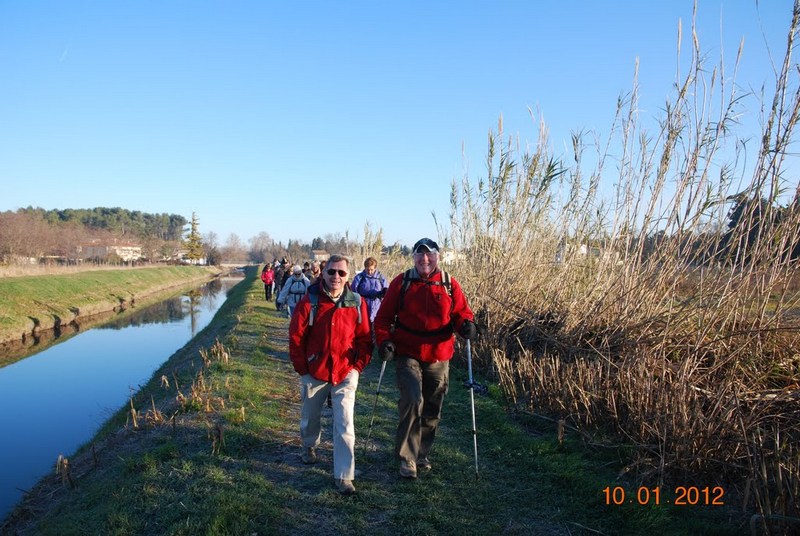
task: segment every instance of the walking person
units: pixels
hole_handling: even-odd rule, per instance
[[[387,291],[389,285],[386,278],[377,269],[377,260],[373,257],[368,257],[364,262],[364,270],[360,272],[354,277],[351,288],[366,300],[369,314],[370,326],[372,327],[383,297]]]
[[[442,408],[449,381],[449,362],[454,352],[454,331],[467,339],[473,338],[477,331],[474,322],[474,315],[457,281],[438,267],[439,247],[432,239],[424,238],[413,245],[414,267],[392,279],[375,319],[375,332],[380,354],[383,360],[396,359],[396,379],[400,394],[398,404],[399,420],[395,440],[395,455],[400,463],[400,475],[405,478],[417,478],[418,470],[431,470],[431,452],[441,417]]]
[[[366,303],[346,284],[349,269],[348,258],[333,254],[328,260],[321,279],[310,287],[298,304],[290,323],[289,340],[290,356],[294,369],[300,376],[302,402],[300,432],[303,448],[302,461],[307,465],[318,461],[316,450],[321,441],[321,412],[327,397],[331,393],[333,416],[333,474],[338,491],[346,496],[355,493],[353,482],[355,475],[355,434],[354,419],[355,397],[360,374],[369,362],[373,348],[367,317]]]
[[[276,262],[274,270],[274,292],[276,299],[276,310],[280,311],[281,307],[277,300],[277,295],[281,292],[282,288],[284,277],[286,271],[286,267],[284,263],[280,262]]]
[[[265,297],[266,301],[272,301],[275,274],[272,265],[268,262],[263,269],[260,277],[265,286]]]
[[[302,269],[299,265],[295,265],[292,269],[292,274],[284,284],[277,299],[278,303],[287,308],[287,316],[291,317],[295,307],[306,293],[307,289],[310,284],[308,279],[302,274]]]
[[[308,273],[306,273],[306,276],[309,280],[311,284],[316,283],[321,276],[320,264],[319,261],[312,261]]]

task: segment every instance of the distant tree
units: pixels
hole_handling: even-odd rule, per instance
[[[40,220],[41,216],[29,213],[16,213],[9,211],[0,213],[0,255],[8,261],[18,257],[26,257],[31,256],[30,238],[28,230]]]
[[[202,259],[204,252],[202,238],[199,232],[199,222],[195,213],[193,211],[190,227],[183,245],[188,252],[183,256],[192,263],[196,263]]]
[[[141,240],[142,254],[149,262],[157,262],[163,260],[161,254],[164,241],[156,237],[148,237]]]
[[[271,255],[274,244],[274,242],[268,233],[262,231],[258,234],[250,239],[250,247],[248,253],[248,259],[254,263],[262,263],[267,261]]]
[[[239,236],[234,233],[231,233],[226,240],[226,241],[220,251],[221,253],[222,260],[229,262],[239,262],[246,259],[246,251],[243,243]]]
[[[311,257],[311,246],[304,244],[299,240],[289,240],[286,248],[290,259],[295,263],[300,263]]]
[[[744,193],[730,198],[734,203],[728,215],[728,229],[722,239],[721,253],[727,261],[736,264],[748,264],[762,237],[768,235],[773,212],[767,201],[757,196],[747,197]]]
[[[219,247],[216,232],[210,231],[204,235],[203,240],[204,253],[206,260],[209,265],[217,265],[221,264],[222,260],[221,252]]]
[[[29,207],[17,211],[31,215],[38,215],[47,223],[55,226],[66,223],[77,222],[94,231],[110,231],[119,237],[135,237],[141,239],[147,238],[154,235],[162,240],[183,240],[183,230],[188,221],[182,216],[171,214],[151,214],[119,208],[99,207],[88,209],[55,209],[46,211],[41,208]]]

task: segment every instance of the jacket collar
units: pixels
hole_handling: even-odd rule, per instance
[[[426,278],[422,277],[418,272],[415,266],[411,268],[411,273],[412,279],[428,280],[430,279],[437,274],[441,272],[440,268],[437,266],[433,272]]]
[[[325,290],[324,285],[324,281],[321,280],[312,284],[308,288],[308,293],[323,296],[328,300],[333,301],[341,307],[353,307],[357,305],[357,300],[353,291],[351,290],[349,282],[346,282],[342,293],[336,301],[332,299]]]

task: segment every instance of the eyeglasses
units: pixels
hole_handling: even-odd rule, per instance
[[[419,251],[414,253],[414,255],[420,258],[424,257],[423,256],[431,258],[435,257],[438,253],[434,251]]]
[[[339,276],[343,278],[347,276],[348,272],[343,270],[329,269],[326,271],[327,275],[332,276],[336,275],[338,273]]]

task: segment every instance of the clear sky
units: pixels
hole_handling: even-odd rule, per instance
[[[62,0],[0,0],[0,212],[33,205],[48,209],[110,207],[199,217],[201,232],[215,231],[221,243],[233,232],[245,241],[262,230],[280,242],[348,232],[352,238],[362,237],[365,222],[383,229],[385,242],[409,245],[422,236],[437,237],[432,212],[447,222],[450,182],[468,173],[473,179],[485,175],[486,138],[502,113],[506,133],[535,141],[540,118],[550,126],[552,147],[561,152],[571,131],[590,128],[607,135],[618,96],[630,89],[638,57],[642,115],[657,117],[675,79],[678,21],[684,21],[683,57],[688,58],[692,0],[524,1],[311,1],[301,2],[165,0],[78,1]],[[746,48],[738,82],[755,89],[775,78],[765,46],[768,42],[775,58],[782,57],[792,6],[791,0],[697,0],[700,47],[715,59],[722,49],[731,63],[742,37]],[[757,122],[757,106],[748,111]]]

